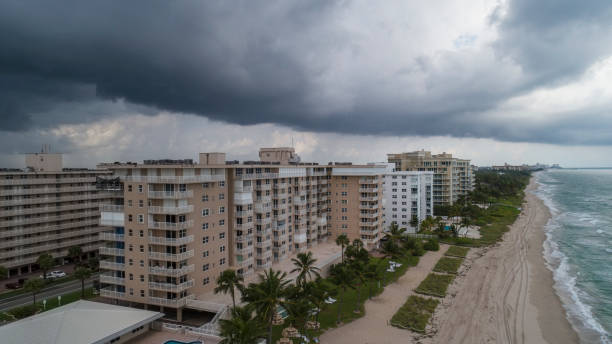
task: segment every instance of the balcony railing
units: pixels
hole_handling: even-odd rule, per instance
[[[273,185],[275,189],[283,189],[288,187],[288,184],[286,183],[277,183]]]
[[[100,268],[103,269],[114,270],[118,270],[122,271],[125,270],[125,264],[123,263],[118,263],[105,260],[100,260]]]
[[[235,241],[238,242],[247,242],[253,240],[253,234],[243,234],[245,235],[235,236]]]
[[[100,233],[99,234],[99,238],[100,240],[109,241],[124,241],[125,237],[125,235],[123,234],[119,234],[106,232],[102,232]]]
[[[270,195],[260,195],[262,196],[257,196],[256,199],[257,202],[268,203],[272,201],[272,196]]]
[[[49,206],[29,208],[14,209],[10,210],[3,211],[2,216],[13,216],[26,215],[47,213],[64,211],[73,210],[92,208],[99,209],[101,203],[97,202],[88,202],[84,203],[72,204],[60,206]]]
[[[273,262],[269,261],[268,262],[260,264],[257,264],[257,269],[269,269],[272,265],[272,263]]]
[[[112,196],[109,194],[100,192],[95,194],[89,194],[75,195],[55,197],[43,197],[25,198],[6,200],[0,201],[0,206],[14,206],[34,204],[44,204],[62,202],[88,200],[96,200],[108,198]]]
[[[124,249],[114,248],[104,247],[100,247],[99,249],[99,253],[102,255],[122,256],[126,255],[125,254],[125,250]]]
[[[79,237],[90,234],[98,233],[106,228],[100,227],[96,227],[92,228],[78,230],[68,231],[63,231],[59,234],[49,234],[45,235],[33,236],[25,238],[21,238],[10,240],[0,240],[0,248],[16,247],[22,245],[32,244],[35,243],[42,244],[48,242],[52,242],[63,239],[70,238]],[[92,242],[95,240],[91,240]]]
[[[126,293],[124,292],[120,292],[107,288],[103,288],[101,289],[100,290],[100,296],[109,298],[118,299],[124,298],[126,297]]]
[[[100,216],[100,213],[96,211],[85,211],[83,212],[69,213],[67,214],[51,216],[45,216],[35,217],[20,219],[5,221],[0,222],[0,227],[14,226],[18,225],[29,224],[41,223],[46,222],[53,222],[71,219],[89,217]]]
[[[267,204],[265,205],[261,203],[256,203],[254,207],[255,212],[260,213],[266,213],[271,211],[271,209],[272,209],[270,204]]]
[[[181,298],[170,299],[157,297],[149,297],[148,299],[149,303],[157,305],[175,307],[182,307],[186,305],[187,301],[195,298],[195,296],[193,295],[188,295],[187,297]]]
[[[124,210],[124,206],[122,205],[115,205],[107,204],[103,204],[100,206],[100,210],[106,212],[123,212]]]
[[[51,243],[43,245],[26,248],[19,248],[12,250],[6,250],[0,253],[0,259],[11,258],[16,256],[20,256],[32,253],[35,253],[53,250],[60,248],[68,247],[76,245],[86,244],[93,243],[97,241],[97,236],[94,238],[88,237],[80,239],[72,240],[68,240],[62,241],[58,243]]]
[[[75,183],[92,183],[96,181],[95,175],[94,177],[66,178],[34,178],[20,179],[22,178],[14,179],[0,179],[0,185],[24,185],[47,184]]]
[[[74,192],[78,192],[97,191],[96,187],[92,185],[88,186],[66,187],[53,188],[49,187],[41,188],[17,189],[9,190],[0,190],[0,196],[13,195],[20,195],[43,194],[59,193]]]
[[[179,222],[163,222],[149,221],[149,223],[148,227],[152,229],[171,230],[179,230],[191,228],[193,225],[193,220],[187,220],[189,221]]]
[[[148,286],[149,286],[150,289],[166,291],[175,292],[180,292],[189,288],[193,287],[194,283],[194,279],[192,279],[185,282],[178,284],[165,283],[155,282],[149,282]]]
[[[235,214],[236,217],[245,217],[252,216],[254,212],[253,211],[251,208],[250,210],[248,210],[236,211]]]
[[[185,252],[176,254],[160,252],[149,252],[148,257],[152,259],[171,261],[179,261],[184,260],[190,258],[194,256],[194,250],[190,250]]]
[[[194,236],[192,235],[191,235],[183,237],[177,238],[157,237],[155,236],[149,236],[149,243],[153,244],[168,245],[176,246],[177,245],[181,245],[193,242],[194,240]]]
[[[123,180],[129,182],[144,182],[148,183],[179,184],[207,182],[225,181],[225,174],[215,174],[213,175],[205,175],[183,176],[124,176],[120,178]]]
[[[366,197],[360,196],[359,199],[361,201],[365,201],[369,202],[378,201],[378,197]]]
[[[149,206],[148,209],[148,213],[153,214],[185,214],[189,213],[193,211],[193,205],[189,205],[185,206],[174,206],[176,207],[168,206]]]
[[[193,191],[189,190],[190,191],[148,191],[148,198],[153,199],[183,199],[192,198],[193,196]]]
[[[100,274],[100,282],[102,283],[113,284],[124,285],[125,283],[125,278],[122,278],[110,275],[104,274]]]
[[[366,193],[378,193],[379,189],[377,188],[359,188],[359,192]]]
[[[264,218],[256,218],[255,221],[256,224],[263,225],[270,224],[272,222],[272,218],[268,217]]]
[[[171,276],[181,276],[194,271],[196,267],[192,264],[180,268],[174,269],[175,268],[153,267],[155,266],[149,267],[149,273],[154,275]]]
[[[261,183],[263,184],[255,184],[255,190],[263,191],[270,190],[271,190],[272,186],[272,184],[265,184]]]

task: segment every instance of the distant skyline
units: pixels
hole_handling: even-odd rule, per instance
[[[612,3],[606,0],[579,2],[567,0],[503,0],[419,2],[391,1],[380,3],[361,1],[273,1],[261,3],[239,1],[205,2],[134,1],[8,1],[0,2],[0,167],[23,167],[22,152],[39,151],[42,144],[51,144],[53,151],[64,152],[66,165],[93,167],[96,163],[154,158],[196,158],[200,151],[225,151],[231,159],[255,159],[260,146],[289,146],[293,137],[296,149],[305,161],[384,161],[387,153],[426,149],[438,154],[444,151],[472,160],[477,165],[532,163],[557,163],[569,167],[612,166],[612,54]]]

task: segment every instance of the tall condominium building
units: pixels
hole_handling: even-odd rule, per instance
[[[245,277],[260,269],[265,269],[297,252],[302,252],[342,233],[346,233],[351,239],[360,238],[370,247],[377,245],[382,219],[382,166],[324,165],[301,163],[292,148],[260,150],[260,161],[225,161],[225,153],[200,153],[199,164],[189,160],[146,161],[142,164],[102,164],[113,173],[101,187],[113,190],[122,189],[121,195],[102,210],[101,223],[114,228],[103,236],[108,241],[100,248],[103,290],[101,296],[153,307],[167,307],[176,309],[179,320],[184,307],[188,307],[214,289],[217,276],[225,269],[232,268]]]
[[[396,172],[386,172],[384,176],[384,223],[386,229],[393,222],[397,223],[401,228],[407,228],[411,232],[416,232],[416,228],[411,225],[412,218],[416,217],[419,222],[429,216],[433,216],[433,200],[432,196],[433,186],[433,172],[418,172],[398,171]]]
[[[475,180],[470,160],[454,158],[451,154],[445,153],[432,155],[430,151],[419,151],[394,154],[388,154],[388,162],[395,164],[395,171],[430,171],[434,173],[433,180],[433,199],[434,205],[451,205],[457,200],[459,196],[466,194],[473,189]]]
[[[101,192],[96,189],[96,177],[110,175],[110,171],[62,168],[62,154],[43,153],[25,154],[26,169],[0,169],[0,265],[8,268],[11,276],[31,272],[38,257],[45,252],[63,260],[68,254],[68,249],[73,246],[80,246],[84,255],[95,255],[100,245],[99,233],[103,230],[99,223],[100,212],[99,204],[108,203],[110,196],[108,192]]]

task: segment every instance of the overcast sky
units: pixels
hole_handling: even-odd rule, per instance
[[[293,145],[305,161],[385,161],[386,153],[426,149],[436,153],[446,151],[483,165],[503,163],[560,163],[565,166],[612,166],[612,3],[608,0],[550,0],[330,1],[166,1],[3,0],[0,4],[0,167],[23,167],[22,152],[38,151],[44,142],[65,154],[66,166],[93,166],[99,162],[169,158],[196,158],[199,151],[225,151],[231,159],[255,159],[258,147]]]

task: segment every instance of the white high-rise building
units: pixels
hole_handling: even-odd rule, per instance
[[[403,171],[390,171],[385,173],[384,178],[383,200],[384,218],[384,225],[386,230],[390,226],[392,222],[396,222],[400,228],[405,228],[410,232],[416,232],[416,228],[411,227],[411,220],[415,215],[420,222],[428,216],[433,216],[433,200],[432,196],[433,182],[433,172]]]

